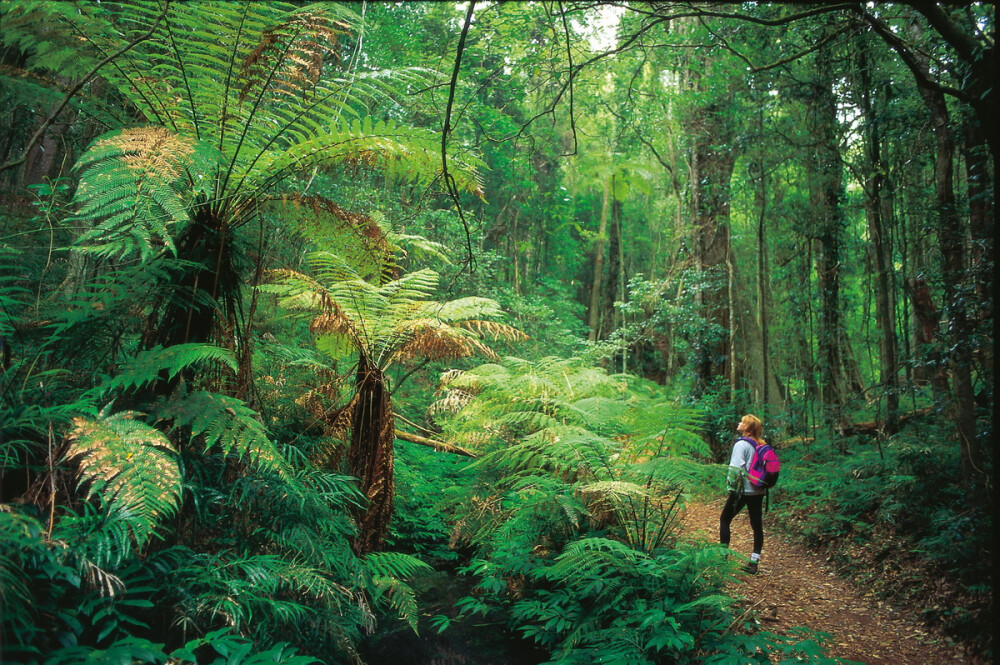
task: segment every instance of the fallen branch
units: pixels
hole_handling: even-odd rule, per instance
[[[886,421],[868,421],[860,423],[846,424],[837,428],[837,433],[843,436],[858,435],[864,435],[875,436],[886,427]],[[908,421],[931,413],[933,409],[929,407],[898,415],[898,425],[901,426]]]
[[[396,438],[409,442],[433,448],[438,451],[453,453],[473,458],[479,457],[476,453],[449,443],[423,437],[397,429],[393,431]]]
[[[834,428],[838,436],[866,435],[874,437],[887,426],[884,420],[882,421],[869,421],[857,423],[845,423]],[[899,427],[911,420],[930,414],[934,408],[929,407],[898,415]],[[778,442],[783,446],[812,443],[815,441],[815,437],[797,436]]]

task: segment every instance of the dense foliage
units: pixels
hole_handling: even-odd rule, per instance
[[[772,515],[852,577],[905,604],[984,658],[992,656],[994,435],[995,5],[985,4],[430,3],[89,1],[0,3],[0,99],[6,112],[0,146],[0,658],[7,662],[373,663],[397,631],[452,634],[535,663],[676,663],[825,662],[824,636],[806,628],[781,635],[759,629],[725,587],[742,562],[733,552],[686,536],[680,526],[686,501],[721,496],[734,426],[741,413],[759,413],[785,464]],[[440,575],[461,590],[442,606],[429,600]]]

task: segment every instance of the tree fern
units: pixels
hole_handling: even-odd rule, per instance
[[[328,252],[317,252],[308,256],[314,275],[286,270],[276,271],[267,290],[277,294],[281,305],[310,318],[310,331],[318,336],[317,347],[335,359],[349,353],[357,359],[354,396],[348,404],[351,429],[348,461],[351,473],[359,478],[370,505],[360,517],[360,552],[378,548],[392,512],[394,420],[385,372],[392,364],[415,358],[437,359],[466,357],[478,353],[486,355],[493,353],[480,338],[484,334],[514,339],[524,336],[513,328],[498,323],[475,325],[470,317],[501,314],[498,305],[484,299],[466,299],[443,304],[430,300],[439,279],[432,270],[418,270],[394,279],[370,281],[342,257]]]

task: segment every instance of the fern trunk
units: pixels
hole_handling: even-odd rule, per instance
[[[356,376],[356,387],[358,395],[353,414],[353,424],[348,459],[350,473],[361,481],[361,488],[367,499],[367,504],[356,517],[359,531],[355,546],[357,553],[362,554],[380,549],[386,533],[393,509],[394,477],[394,420],[384,372],[362,354]]]
[[[218,340],[220,328],[228,331],[225,336],[231,336],[241,303],[241,285],[245,278],[241,259],[226,224],[205,208],[198,211],[195,219],[177,241],[177,258],[185,262],[170,271],[171,280],[163,285],[158,317],[154,314],[144,340],[146,348],[158,346],[167,347],[178,344],[220,341],[227,346],[232,346],[230,339]]]

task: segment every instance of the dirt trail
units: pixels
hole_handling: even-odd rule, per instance
[[[759,572],[756,576],[740,574],[729,590],[744,600],[741,606],[753,612],[766,630],[782,633],[795,626],[803,626],[832,635],[827,655],[873,665],[931,665],[975,662],[964,656],[960,648],[930,634],[922,625],[917,616],[919,608],[902,609],[891,606],[868,594],[861,593],[826,568],[821,558],[776,533],[765,514],[765,544]],[[718,536],[718,519],[725,499],[720,498],[717,504],[690,503],[683,520],[687,534],[715,541]],[[751,530],[745,510],[732,523],[732,551],[749,555],[751,548]]]

